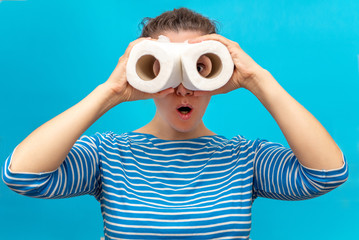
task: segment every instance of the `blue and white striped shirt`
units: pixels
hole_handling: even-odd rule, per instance
[[[61,198],[88,194],[92,195],[100,202],[104,223],[104,233],[107,239],[248,239],[251,227],[251,211],[253,200],[258,196],[286,200],[298,200],[316,197],[336,188],[348,178],[347,162],[343,156],[343,167],[333,170],[314,170],[301,165],[291,150],[280,145],[263,140],[248,140],[239,135],[229,140],[220,135],[206,136],[188,140],[162,140],[152,135],[132,132],[120,134],[109,133],[97,134],[91,137],[85,136],[78,140],[61,166],[55,171],[37,174],[31,173],[14,173],[9,170],[11,155],[6,161],[3,173],[3,181],[13,190],[24,195],[40,198]]]

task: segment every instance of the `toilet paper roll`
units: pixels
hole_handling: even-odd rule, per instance
[[[147,93],[155,93],[165,89],[178,86],[182,81],[182,72],[180,54],[179,54],[181,47],[185,44],[175,44],[171,43],[165,39],[161,38],[157,41],[145,40],[135,45],[132,49],[130,53],[126,68],[127,81],[135,88]],[[160,71],[156,77],[153,71],[153,66],[156,59],[159,61],[160,67]]]
[[[135,88],[141,91],[151,93],[155,93],[168,88],[175,87],[182,83],[188,89],[193,90],[212,91],[226,84],[232,75],[234,65],[228,49],[221,43],[217,41],[204,41],[200,43],[190,44],[186,43],[171,43],[167,37],[160,36],[158,41],[145,40],[135,45],[132,49],[126,67],[126,73],[128,82]],[[201,76],[197,70],[197,61],[204,54],[209,57],[212,63],[212,70],[207,77]],[[157,58],[161,69],[156,77],[153,71],[153,66]]]
[[[208,41],[204,41],[200,43],[194,44],[188,44],[184,50],[181,55],[182,71],[183,84],[187,89],[194,90],[211,91],[219,88],[226,84],[231,77],[233,73],[234,68],[234,64],[230,54],[226,46],[221,43],[217,41],[210,40]],[[210,60],[212,64],[212,68],[210,73],[206,76],[201,76],[197,69],[197,60],[203,55],[207,56]]]

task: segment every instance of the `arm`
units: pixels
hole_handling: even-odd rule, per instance
[[[232,57],[235,67],[232,77],[226,85],[215,91],[208,93],[197,93],[198,95],[209,94],[219,94],[231,91],[241,87],[245,88],[253,93],[261,102],[271,114],[279,126],[294,153],[302,165],[309,168],[326,170],[338,168],[343,166],[343,155],[337,145],[322,125],[301,105],[282,88],[269,72],[261,67],[241,49],[237,43],[216,34],[210,34],[194,39],[189,42],[193,43],[208,40],[216,40],[221,42],[226,45]]]
[[[99,201],[101,185],[100,176],[101,172],[100,167],[100,163],[98,149],[101,142],[101,135],[90,137],[84,136],[76,142],[67,155],[66,158],[57,169],[53,171],[37,173],[21,172],[13,172],[9,167],[13,155],[9,156],[5,163],[2,176],[4,182],[9,188],[18,193],[27,196],[38,198],[64,198],[87,194],[93,195]]]
[[[22,142],[18,145],[12,157],[11,162],[10,170],[14,172],[29,172],[36,173],[52,171],[58,168],[65,159],[70,150],[78,138],[104,113],[112,107],[107,99],[111,99],[111,91],[103,85],[98,87],[89,95],[79,103],[41,126],[33,132]]]
[[[341,167],[343,164],[343,159],[342,152],[326,130],[313,115],[302,106],[281,87],[268,71],[265,71],[256,73],[252,86],[248,89],[257,97],[273,117],[279,126],[292,150],[302,165],[315,169],[323,169],[327,170]]]
[[[344,183],[348,177],[348,171],[346,161],[342,168],[327,170],[319,170],[305,167],[298,160],[291,149],[285,147],[280,144],[261,140],[256,140],[254,145],[255,150],[253,186],[253,198],[254,200],[257,196],[276,199],[287,200],[302,200],[319,196],[324,194],[334,189]]]
[[[115,69],[107,81],[99,86],[83,100],[71,108],[41,126],[32,133],[22,142],[17,147],[11,159],[11,164],[9,168],[12,172],[25,172],[36,173],[52,171],[58,168],[63,162],[78,138],[99,118],[110,109],[122,102],[150,98],[152,95],[138,91],[130,86],[127,82],[125,72],[127,60],[132,47],[144,39],[139,39],[132,42],[128,47],[125,53],[120,59]],[[172,89],[157,93],[157,95],[166,94]]]

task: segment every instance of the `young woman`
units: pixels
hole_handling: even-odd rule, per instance
[[[40,127],[19,144],[4,166],[3,177],[5,183],[16,192],[32,197],[47,198],[57,198],[91,194],[100,202],[104,221],[104,232],[107,239],[249,239],[251,224],[251,205],[257,196],[286,200],[297,200],[317,197],[337,187],[348,178],[347,164],[338,146],[319,122],[281,87],[268,71],[260,66],[243,51],[237,43],[217,34],[215,26],[210,20],[185,8],[166,12],[144,23],[142,37],[157,39],[159,35],[165,35],[172,42],[183,42],[187,40],[192,43],[208,40],[216,40],[227,46],[235,65],[232,77],[224,87],[211,92],[191,91],[182,85],[154,94],[141,93],[127,83],[125,69],[131,48],[145,38],[137,39],[130,44],[110,77],[79,103]],[[212,95],[225,93],[244,87],[256,96],[275,119],[290,145],[290,149],[278,144],[262,140],[248,140],[239,135],[229,140],[211,131],[204,125],[202,118]],[[117,134],[112,132],[81,137],[94,122],[110,109],[124,102],[153,98],[157,108],[154,118],[146,125],[132,132]],[[198,64],[198,71],[205,76],[209,67],[205,57]],[[155,64],[153,72],[158,73],[161,67]],[[130,118],[130,113],[123,116]]]

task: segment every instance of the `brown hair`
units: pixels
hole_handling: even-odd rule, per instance
[[[161,33],[165,31],[173,31],[177,32],[181,30],[190,30],[199,31],[205,34],[217,33],[217,22],[206,17],[187,8],[179,8],[171,11],[167,11],[158,16],[154,18],[147,17],[142,20],[140,24],[142,27],[142,32],[140,37],[150,37],[154,38]]]

